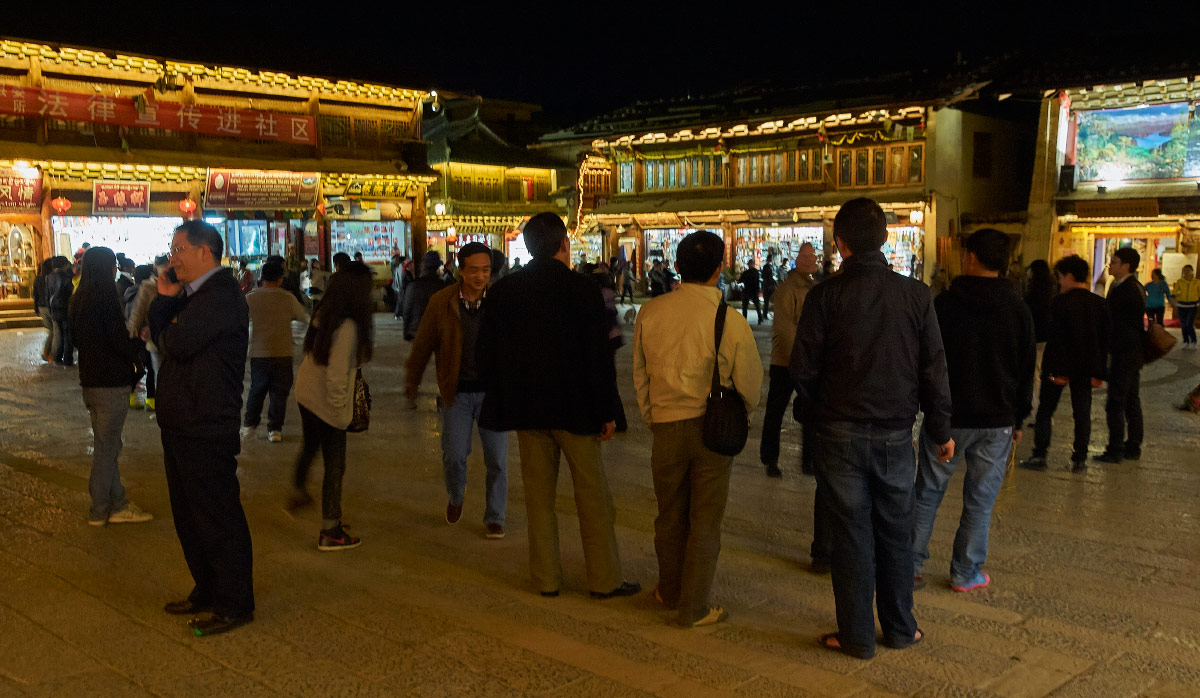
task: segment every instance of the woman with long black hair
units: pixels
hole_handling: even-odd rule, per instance
[[[305,354],[297,375],[295,393],[302,419],[303,445],[295,465],[293,485],[295,489],[288,501],[288,510],[293,511],[311,504],[313,499],[307,492],[307,477],[316,453],[321,451],[324,463],[324,475],[322,491],[322,527],[318,540],[318,549],[324,551],[343,550],[359,546],[362,539],[350,535],[341,520],[342,481],[346,465],[346,430],[352,420],[356,370],[371,360],[373,352],[373,326],[371,300],[373,278],[369,267],[360,262],[350,262],[330,277],[319,307],[314,315],[304,341]]]
[[[129,338],[116,284],[117,267],[114,253],[107,247],[90,247],[83,256],[80,283],[69,301],[68,318],[73,343],[79,352],[79,373],[84,403],[89,411],[93,433],[93,459],[89,484],[92,501],[89,517],[89,525],[103,526],[109,523],[141,523],[154,518],[128,501],[119,473],[118,460],[123,446],[122,433],[128,409],[128,395],[132,377],[136,374],[137,342]]]

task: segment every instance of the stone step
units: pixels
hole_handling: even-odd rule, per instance
[[[0,320],[13,319],[38,318],[38,316],[33,312],[32,307],[25,309],[16,309],[0,308]]]
[[[35,317],[21,317],[17,318],[0,318],[0,330],[5,329],[36,328],[43,328],[42,319]]]

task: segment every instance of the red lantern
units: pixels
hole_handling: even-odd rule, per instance
[[[179,207],[185,217],[189,217],[195,211],[197,206],[195,202],[190,197],[179,201]]]
[[[51,207],[60,215],[62,215],[71,208],[72,202],[64,197],[58,196],[51,201]]]

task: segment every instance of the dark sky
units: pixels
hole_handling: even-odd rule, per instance
[[[1081,10],[1049,3],[935,4],[913,2],[880,4],[796,3],[778,7],[767,3],[638,3],[564,2],[554,3],[366,2],[328,3],[307,10],[304,2],[242,3],[236,12],[219,2],[92,2],[74,9],[71,2],[6,2],[0,12],[0,35],[149,54],[155,56],[481,94],[486,97],[521,99],[544,105],[547,124],[563,126],[639,99],[702,94],[752,82],[798,83],[916,69],[943,70],[961,57],[969,62],[1017,48],[1161,41],[1140,31],[1160,21],[1147,15],[1114,17],[1094,3]]]

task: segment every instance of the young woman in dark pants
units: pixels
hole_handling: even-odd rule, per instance
[[[295,465],[293,482],[295,489],[288,502],[288,510],[293,511],[311,504],[313,500],[306,490],[307,476],[317,452],[321,451],[324,462],[324,476],[322,492],[322,527],[318,540],[318,549],[324,551],[343,550],[359,546],[362,539],[350,535],[341,520],[341,492],[346,463],[346,430],[352,420],[356,370],[371,359],[373,348],[373,325],[370,299],[373,283],[371,271],[364,263],[348,263],[330,277],[320,306],[313,318],[304,341],[305,354],[297,375],[295,391],[302,419],[303,445]]]

